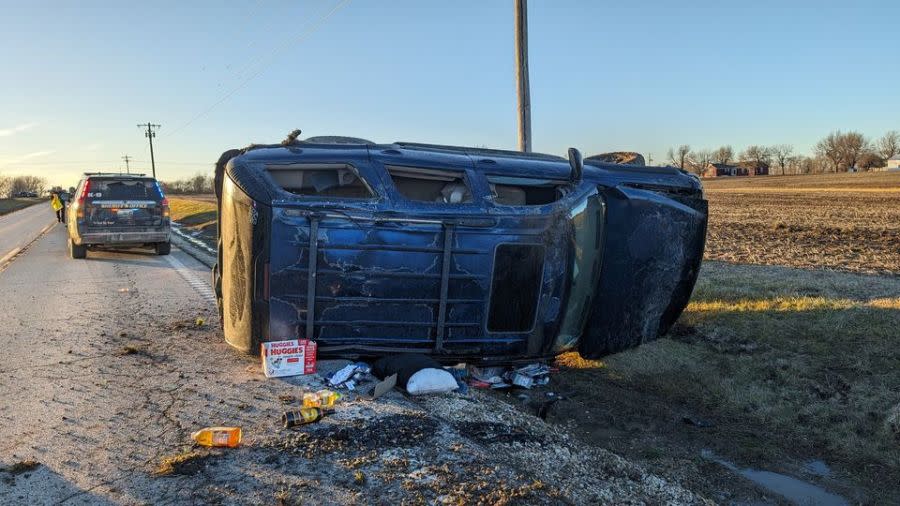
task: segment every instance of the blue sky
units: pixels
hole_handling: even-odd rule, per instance
[[[297,126],[307,135],[344,134],[385,142],[402,140],[515,149],[516,131],[512,0],[438,1],[319,0],[223,2],[27,2],[0,0],[0,174],[31,173],[47,177],[51,184],[73,184],[84,170],[119,169],[124,153],[132,156],[138,169],[150,168],[146,140],[136,125],[148,121],[163,124],[156,140],[157,168],[161,179],[175,179],[207,170],[223,150],[256,142],[277,142]],[[900,1],[798,1],[714,2],[530,0],[529,5],[530,57],[534,150],[562,154],[571,145],[586,153],[634,149],[661,162],[668,147],[683,143],[699,148],[787,143],[804,153],[832,129],[855,129],[873,138],[900,127]]]

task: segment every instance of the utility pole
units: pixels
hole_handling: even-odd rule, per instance
[[[527,16],[527,0],[514,0],[515,10],[515,51],[518,106],[518,147],[521,152],[532,152],[530,101],[530,91],[528,65]]]
[[[154,180],[156,177],[155,162],[152,139],[156,136],[156,132],[152,129],[156,128],[157,130],[162,125],[149,123],[136,125],[140,128],[146,128],[145,135],[149,141],[151,160],[152,173]]]
[[[129,162],[133,159],[128,155],[127,154],[122,157],[126,164],[126,170],[129,175],[130,173],[130,167]]]

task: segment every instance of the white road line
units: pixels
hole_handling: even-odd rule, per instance
[[[193,271],[189,269],[179,260],[171,255],[165,257],[167,261],[185,280],[200,296],[209,303],[215,305],[216,301],[215,293],[212,288],[208,283],[197,276]]]

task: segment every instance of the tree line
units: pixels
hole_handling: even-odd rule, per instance
[[[173,181],[164,181],[160,183],[163,189],[166,194],[207,194],[214,193],[214,177],[211,175],[196,174],[195,176],[185,179]]]
[[[47,184],[45,179],[40,177],[24,175],[20,176],[7,176],[0,174],[0,198],[9,198],[21,192],[33,192],[39,195],[43,193],[46,188]]]
[[[781,144],[769,146],[751,145],[737,155],[733,148],[727,145],[714,150],[704,149],[692,149],[688,144],[669,149],[667,155],[669,165],[701,175],[710,163],[764,166],[769,169],[769,174],[806,174],[832,172],[846,172],[853,169],[866,171],[886,166],[888,159],[900,153],[900,131],[889,131],[881,137],[873,140],[856,131],[844,132],[839,130],[831,133],[817,143],[812,155],[795,154],[793,145]]]

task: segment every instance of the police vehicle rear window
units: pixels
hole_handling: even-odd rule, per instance
[[[128,199],[159,200],[161,197],[155,181],[151,179],[91,179],[90,184],[89,193],[96,199],[120,200]]]

